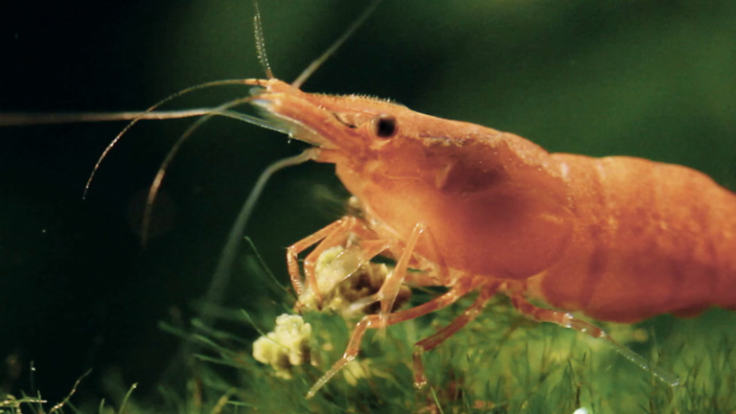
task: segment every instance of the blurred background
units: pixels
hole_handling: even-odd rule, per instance
[[[258,174],[271,163],[305,148],[277,134],[230,120],[214,119],[194,135],[169,168],[155,211],[150,244],[142,249],[139,229],[145,194],[161,161],[191,120],[144,122],[131,129],[102,165],[85,201],[81,194],[96,159],[125,123],[0,127],[0,357],[4,363],[2,385],[12,393],[41,391],[50,401],[60,401],[86,369],[96,369],[84,389],[93,394],[113,366],[125,383],[139,382],[142,395],[152,392],[179,340],[157,328],[158,321],[185,321],[208,286],[229,229]],[[477,123],[522,135],[549,150],[594,155],[629,155],[687,165],[705,172],[722,184],[736,190],[736,3],[727,1],[591,1],[386,0],[366,23],[304,86],[304,90],[336,94],[357,93],[392,99],[423,113]],[[0,5],[0,112],[85,112],[142,110],[171,93],[195,84],[218,79],[261,77],[252,30],[253,6],[248,0],[77,1],[69,2],[31,1]],[[268,186],[246,231],[274,273],[286,282],[284,248],[340,216],[346,195],[328,165],[303,165],[279,173]],[[367,1],[314,0],[260,0],[266,44],[275,76],[289,82],[340,35],[367,5]],[[228,305],[257,311],[260,306],[280,306],[263,300],[263,286],[237,265],[230,281]],[[246,87],[223,87],[197,93],[177,101],[169,109],[210,106],[247,94]]]

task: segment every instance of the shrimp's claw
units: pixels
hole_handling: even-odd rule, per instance
[[[308,302],[313,302],[308,296],[313,296],[317,308],[322,309],[325,298],[324,293],[332,290],[340,281],[333,278],[320,277],[317,273],[317,265],[322,255],[331,248],[338,246],[346,246],[351,238],[355,236],[367,239],[362,246],[359,264],[353,266],[353,271],[361,264],[368,261],[385,250],[387,245],[386,241],[382,240],[359,219],[352,216],[345,216],[287,248],[287,265],[292,284],[299,299],[296,306],[297,311]],[[306,283],[306,290],[302,281],[298,255],[302,252],[316,245],[316,246],[305,258],[302,266]],[[342,277],[348,277],[352,272],[350,271]]]

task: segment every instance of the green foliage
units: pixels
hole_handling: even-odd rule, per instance
[[[311,364],[292,367],[292,379],[285,379],[270,367],[256,362],[252,356],[252,339],[223,330],[211,331],[208,335],[190,334],[164,325],[165,329],[199,345],[201,350],[189,361],[192,375],[185,396],[162,388],[168,402],[166,409],[173,412],[304,412],[322,412],[533,413],[571,413],[582,406],[595,414],[629,412],[658,413],[728,413],[736,408],[736,399],[732,392],[736,383],[736,333],[730,328],[736,320],[731,312],[714,310],[697,319],[681,320],[666,315],[637,326],[611,325],[606,327],[610,333],[661,368],[672,371],[682,379],[682,386],[672,387],[656,379],[647,371],[619,356],[604,342],[556,325],[535,323],[519,315],[502,296],[489,304],[478,319],[423,357],[430,385],[418,390],[413,387],[412,345],[447,324],[472,302],[468,297],[451,308],[379,331],[369,331],[364,338],[359,357],[334,377],[312,400],[303,397],[317,379],[343,354],[354,322],[329,313],[309,312],[303,316],[312,327]],[[273,327],[275,317],[284,310],[275,300],[273,305],[246,312],[218,312],[263,335]],[[415,291],[411,306],[435,296],[437,291]],[[263,283],[269,283],[268,273],[253,267],[250,271],[261,275]]]
[[[735,322],[733,315],[722,311],[713,311],[697,320],[679,321],[669,317],[658,318],[639,327],[613,327],[619,339],[648,333],[650,341],[629,344],[660,366],[679,375],[684,384],[673,388],[656,379],[646,371],[619,356],[600,341],[554,325],[531,322],[518,315],[504,299],[498,299],[488,306],[482,316],[440,346],[423,357],[429,381],[426,389],[414,390],[411,361],[412,344],[450,322],[469,301],[431,316],[389,327],[385,332],[370,332],[364,339],[360,356],[337,375],[310,401],[303,398],[310,387],[344,351],[351,328],[340,316],[314,312],[303,315],[313,328],[312,365],[293,367],[291,380],[281,378],[270,368],[252,359],[250,346],[234,346],[226,332],[215,333],[212,337],[192,336],[188,338],[203,345],[202,353],[195,356],[190,395],[171,400],[170,408],[176,412],[243,412],[244,407],[262,412],[407,412],[570,413],[583,406],[593,413],[643,412],[648,413],[726,413],[736,408],[736,400],[732,393],[736,380],[735,335],[727,330],[718,331],[702,327]],[[265,323],[281,309],[260,309],[256,324]],[[243,317],[242,324],[252,323]]]
[[[590,413],[729,413],[736,409],[736,398],[732,392],[736,384],[736,332],[730,328],[736,320],[733,313],[716,309],[696,319],[682,320],[664,315],[637,326],[607,325],[606,330],[659,367],[679,375],[683,384],[674,388],[654,378],[652,374],[614,353],[606,343],[560,326],[533,322],[519,315],[502,295],[494,299],[475,321],[423,357],[429,384],[423,389],[413,388],[412,345],[450,323],[472,300],[472,296],[449,308],[430,315],[366,334],[359,357],[340,372],[310,401],[304,397],[311,386],[342,354],[355,321],[346,321],[339,315],[313,311],[303,314],[312,329],[310,364],[291,367],[289,378],[252,358],[253,340],[273,328],[275,318],[292,302],[282,289],[275,289],[269,305],[249,310],[209,309],[210,313],[231,324],[228,328],[208,329],[195,319],[193,333],[162,323],[162,329],[192,345],[193,353],[186,354],[186,388],[161,384],[159,403],[137,400],[133,389],[110,377],[108,388],[113,396],[112,405],[103,402],[75,407],[67,399],[51,408],[48,413],[97,412],[107,414],[185,413],[304,412],[335,413],[570,413],[583,406]],[[41,398],[7,399],[0,403],[0,413],[45,413]],[[274,283],[259,260],[249,260],[251,273],[264,284]],[[439,294],[431,290],[415,290],[410,307]],[[79,380],[69,395],[75,394]]]

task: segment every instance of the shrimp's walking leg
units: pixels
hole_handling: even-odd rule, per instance
[[[412,231],[410,236],[402,253],[397,262],[393,272],[387,277],[376,298],[381,301],[380,314],[381,318],[385,319],[390,312],[406,275],[410,261],[420,235],[424,232],[425,228],[422,223],[417,223]]]
[[[453,304],[460,298],[479,286],[485,280],[478,278],[463,283],[459,281],[452,289],[440,296],[419,306],[390,314],[383,318],[378,315],[366,315],[357,323],[351,336],[347,347],[343,355],[312,387],[305,397],[310,398],[349,362],[355,359],[359,351],[362,339],[367,329],[378,329],[422,316]]]
[[[480,314],[484,306],[493,296],[497,291],[500,283],[496,282],[484,286],[472,305],[448,325],[429,337],[417,342],[414,346],[413,358],[414,368],[414,384],[416,388],[420,388],[426,385],[427,381],[424,371],[424,367],[422,361],[422,354],[436,347],[458,331]]]
[[[680,381],[677,375],[661,369],[652,366],[647,360],[616,341],[600,328],[588,322],[575,318],[571,313],[540,308],[530,303],[518,294],[511,297],[512,304],[517,310],[525,316],[531,319],[542,322],[551,322],[567,328],[575,329],[579,332],[584,333],[594,338],[601,339],[613,347],[615,351],[644,369],[651,372],[654,376],[672,386],[679,385]]]
[[[533,320],[541,322],[551,322],[567,328],[571,328],[595,338],[604,338],[608,336],[602,329],[592,324],[574,317],[571,313],[541,308],[531,304],[526,299],[519,295],[514,295],[511,299],[512,305],[521,313],[526,317]]]

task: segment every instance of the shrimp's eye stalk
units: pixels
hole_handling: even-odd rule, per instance
[[[381,138],[390,138],[396,134],[397,128],[397,121],[395,117],[389,114],[379,114],[372,120],[375,135]]]

